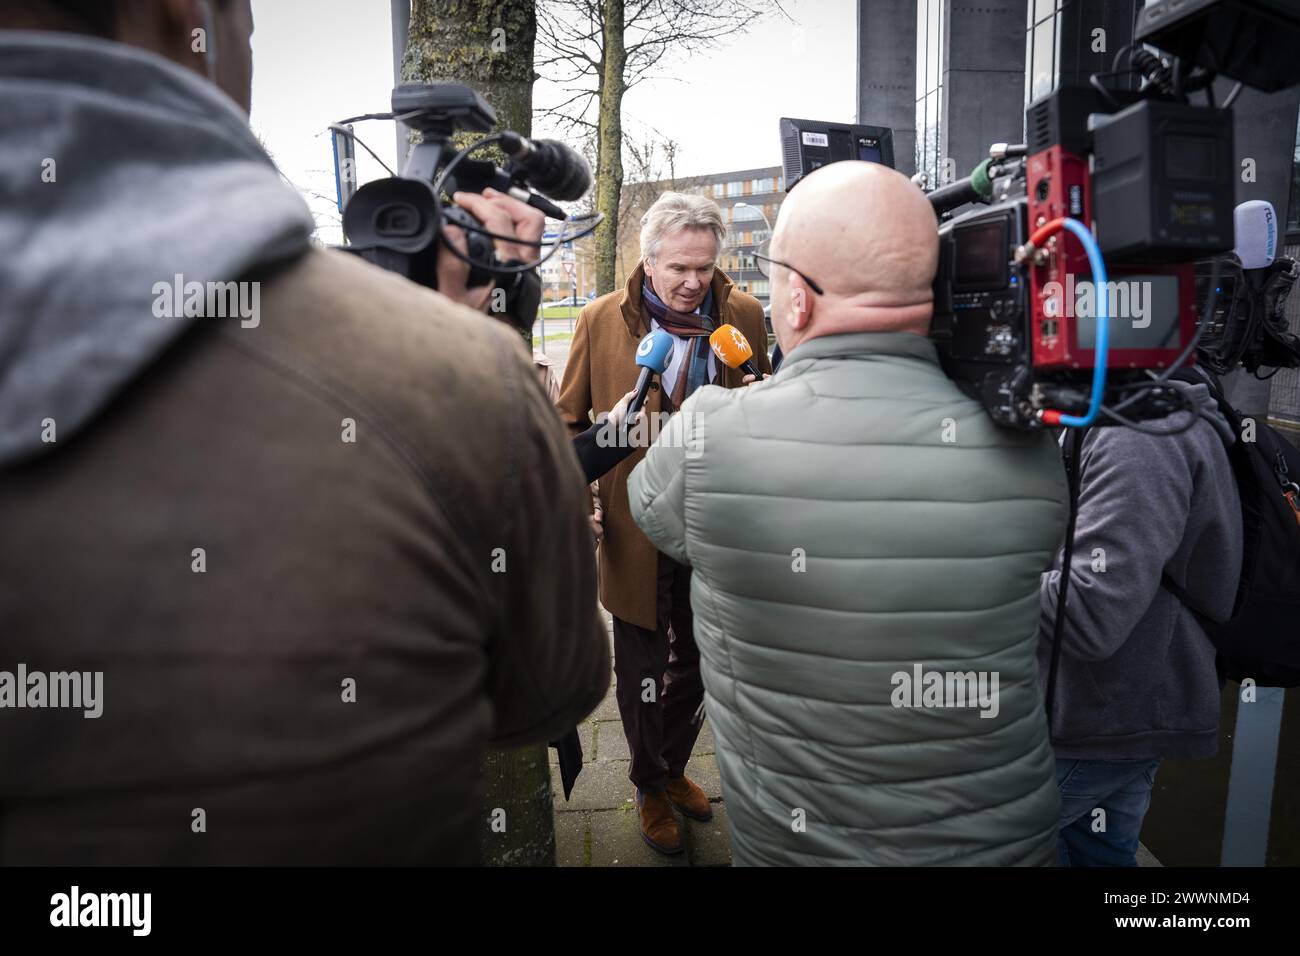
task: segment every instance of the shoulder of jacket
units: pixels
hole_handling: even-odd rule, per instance
[[[728,305],[738,312],[742,312],[747,317],[757,316],[761,321],[763,310],[762,305],[756,297],[737,288],[733,287],[728,299]]]
[[[373,265],[351,254],[332,249],[314,248],[265,283],[265,293],[288,299],[291,309],[302,301],[328,314],[375,323],[382,319],[386,323],[418,327],[431,321],[471,321],[477,327],[492,329],[501,324],[474,322],[485,315],[453,301],[431,289]],[[387,314],[381,310],[397,308],[395,314]]]
[[[616,290],[600,296],[590,301],[580,309],[578,314],[579,318],[586,317],[590,320],[593,317],[611,314],[621,315],[622,301],[626,290]]]
[[[1184,433],[1156,435],[1117,425],[1094,426],[1086,436],[1080,459],[1086,465],[1132,463],[1134,468],[1147,475],[1161,473],[1183,477],[1196,469],[1199,461],[1220,460],[1227,464],[1229,460],[1227,450],[1213,426],[1202,419]]]
[[[341,251],[314,249],[265,282],[261,301],[262,325],[273,338],[298,357],[356,391],[406,405],[404,394],[412,381],[425,381],[449,413],[469,412],[483,403],[491,404],[502,389],[501,374],[532,365],[521,339],[501,321],[452,301],[440,294]],[[439,388],[439,383],[455,383],[455,388]],[[249,338],[256,349],[256,335]]]
[[[742,402],[753,387],[729,388],[714,385],[698,389],[683,405],[681,412],[689,413],[701,420],[706,416],[717,424],[722,417],[738,413]]]

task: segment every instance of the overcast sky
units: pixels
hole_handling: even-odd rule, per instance
[[[795,22],[771,19],[715,49],[661,63],[659,72],[669,78],[648,80],[628,93],[624,102],[625,129],[639,138],[652,128],[678,142],[678,175],[692,175],[779,164],[777,124],[782,115],[840,121],[855,119],[855,0],[785,0],[784,6]],[[328,124],[348,116],[389,110],[393,73],[389,0],[252,0],[255,19],[252,125],[289,180],[308,196],[326,242],[339,242]],[[397,144],[392,123],[375,121],[357,125],[358,135],[392,167]],[[359,149],[358,176],[361,183],[387,174]],[[545,102],[555,91],[539,83],[534,100]]]

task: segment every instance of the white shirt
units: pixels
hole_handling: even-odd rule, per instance
[[[670,397],[673,393],[679,372],[683,371],[690,344],[699,339],[673,335],[674,344],[672,357],[661,377],[661,386]],[[718,373],[716,356],[709,347],[707,362],[707,384],[715,383]],[[661,328],[657,320],[652,317],[650,323],[652,331]]]

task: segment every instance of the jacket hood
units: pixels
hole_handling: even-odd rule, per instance
[[[237,281],[258,268],[295,258],[309,247],[314,224],[304,200],[281,177],[237,106],[211,83],[159,56],[120,43],[68,34],[0,30],[0,467],[52,450],[84,426],[182,334],[201,321],[256,322],[246,307],[259,301],[249,288],[237,313],[227,306],[209,311],[212,284]]]

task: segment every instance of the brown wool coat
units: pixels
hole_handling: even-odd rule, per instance
[[[635,350],[641,338],[650,330],[640,304],[644,269],[638,265],[624,290],[607,294],[586,305],[579,313],[561,387],[558,407],[565,424],[575,433],[585,430],[591,422],[589,413],[608,411],[636,384]],[[627,478],[646,453],[640,449],[599,481],[599,496],[603,510],[604,536],[598,552],[600,602],[614,616],[649,630],[656,627],[655,592],[657,550],[631,518],[627,495]],[[739,327],[754,348],[754,363],[765,373],[771,372],[762,307],[757,299],[739,290],[721,270],[716,270],[711,284],[720,322]],[[741,387],[744,373],[722,366],[717,384],[730,388]],[[645,408],[652,417],[662,410],[661,392],[657,378],[648,395]]]
[[[102,720],[60,710],[0,710],[0,865],[446,865],[478,862],[485,749],[555,740],[593,710],[610,687],[610,651],[594,604],[596,585],[583,475],[518,335],[500,323],[340,252],[312,251],[262,283],[260,325],[208,318],[150,366],[91,424],[39,458],[0,471],[0,672],[25,661],[33,671],[104,671]],[[211,840],[189,832],[193,807],[207,810]],[[193,547],[206,548],[206,572],[192,573]],[[346,678],[355,679],[356,703],[343,703]]]

